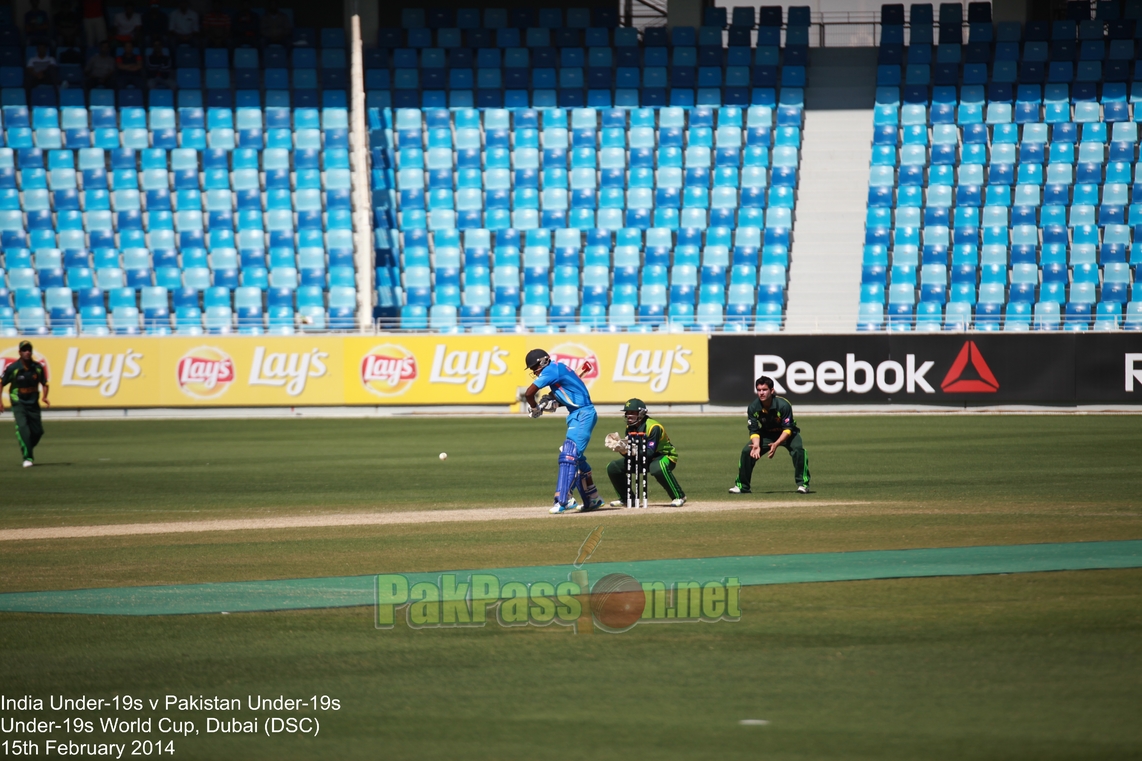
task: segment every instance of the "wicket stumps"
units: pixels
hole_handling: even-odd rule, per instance
[[[626,504],[626,508],[648,508],[648,475],[647,438],[645,433],[632,432],[627,434],[626,444],[627,452],[625,457],[626,475],[628,487]]]

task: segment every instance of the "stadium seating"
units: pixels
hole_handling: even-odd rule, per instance
[[[90,90],[68,88],[32,94],[32,106],[20,86],[1,90],[3,144],[0,163],[0,333],[75,335],[264,332],[353,328],[357,325],[350,197],[346,52],[343,32],[335,29],[320,32],[321,47],[212,49],[178,48],[175,58],[177,90]],[[295,40],[316,43],[315,30],[295,29]]]
[[[917,31],[916,17],[931,19],[931,5],[911,5],[910,45],[903,46],[903,6],[884,5],[878,76],[858,329],[865,330],[1104,330],[1136,326],[1140,295],[1136,290],[1142,208],[1134,173],[1138,139],[1134,108],[1142,83],[1135,66],[1135,38],[1142,5],[1130,2],[1126,19],[1089,18],[1089,3],[1069,3],[1069,21],[992,24],[988,4],[970,4],[967,43],[963,44],[958,4],[941,4],[938,46]]]
[[[799,167],[808,24],[807,12],[791,13],[785,48],[781,48],[781,12],[756,28],[739,13],[728,30],[715,12],[703,28],[645,29],[616,28],[614,15],[600,10],[536,11],[406,11],[403,29],[381,29],[378,48],[366,51],[366,82],[372,150],[378,313],[409,329],[558,331],[686,329],[780,330]]]
[[[400,29],[384,29],[364,57],[376,249],[377,317],[388,327],[422,330],[780,330],[799,173],[803,100],[808,52],[808,8],[767,7],[757,16],[708,9],[703,28],[619,29],[615,12],[605,9],[407,9]],[[341,31],[296,29],[294,47],[180,48],[174,51],[174,90],[34,88],[0,79],[0,250],[0,331],[59,335],[245,333],[352,328],[357,322],[352,236],[345,38]]]

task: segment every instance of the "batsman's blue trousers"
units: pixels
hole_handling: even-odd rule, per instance
[[[566,438],[575,444],[578,455],[578,470],[582,473],[590,472],[591,468],[586,459],[585,454],[592,435],[593,430],[597,423],[598,415],[593,405],[583,407],[569,413],[567,420]]]

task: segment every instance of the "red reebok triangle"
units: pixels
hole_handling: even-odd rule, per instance
[[[941,384],[941,389],[946,393],[968,392],[973,393],[994,393],[999,389],[999,384],[983,357],[974,341],[968,340],[963,346]],[[963,379],[961,376],[969,361],[975,371],[980,376],[978,380]]]

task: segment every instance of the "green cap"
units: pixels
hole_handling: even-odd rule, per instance
[[[30,341],[24,340],[19,343],[18,350],[22,352],[26,350],[31,351],[33,347]]]
[[[648,410],[646,405],[641,399],[633,398],[626,402],[623,409],[624,413],[631,412],[640,412]]]

